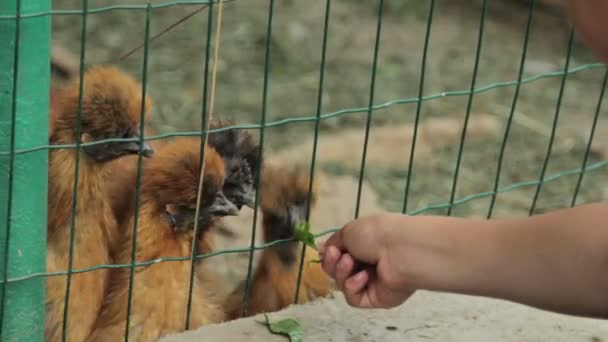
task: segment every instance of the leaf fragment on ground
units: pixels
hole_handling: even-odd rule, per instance
[[[266,314],[264,314],[265,322],[257,322],[264,325],[265,325],[271,333],[276,334],[287,336],[291,342],[303,342],[303,333],[300,324],[294,319],[285,319],[274,322],[271,322]]]

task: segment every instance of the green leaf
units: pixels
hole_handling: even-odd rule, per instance
[[[291,342],[303,342],[303,333],[301,327],[297,321],[293,319],[285,319],[275,322],[270,322],[268,316],[264,314],[266,321],[264,322],[257,322],[267,326],[270,332],[274,334],[278,334],[287,336]]]
[[[302,242],[306,245],[316,250],[318,250],[318,249],[315,242],[314,236],[310,231],[310,224],[308,222],[297,224],[294,230],[294,235],[295,239]]]

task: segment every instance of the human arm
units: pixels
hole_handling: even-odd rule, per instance
[[[608,204],[592,204],[527,218],[496,220],[469,219],[437,216],[411,216],[384,214],[372,216],[353,221],[331,237],[323,246],[323,267],[336,281],[351,305],[362,307],[392,307],[398,305],[418,289],[476,295],[508,300],[548,310],[569,314],[596,317],[608,317]]]

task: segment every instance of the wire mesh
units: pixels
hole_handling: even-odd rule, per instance
[[[364,143],[358,182],[357,197],[354,216],[355,218],[359,217],[361,202],[361,198],[365,167],[367,156],[368,145],[371,126],[372,115],[376,84],[376,78],[378,66],[378,58],[380,50],[380,44],[382,28],[382,24],[384,5],[384,0],[380,0],[378,7],[377,23],[375,36],[375,40],[373,54],[372,68],[370,86],[369,101],[366,120]]]
[[[262,180],[262,170],[261,165],[263,164],[264,156],[265,130],[267,115],[268,87],[270,69],[271,65],[270,60],[270,38],[272,34],[274,9],[275,9],[275,0],[270,0],[268,10],[268,18],[264,60],[264,75],[262,95],[262,103],[260,120],[261,124],[259,150],[259,163],[256,176],[256,182],[261,188]],[[250,289],[252,285],[253,265],[253,255],[255,243],[258,209],[260,202],[260,191],[256,191],[254,207],[254,211],[251,234],[251,242],[249,250],[249,256],[246,282],[244,292],[244,297],[242,307],[242,316],[247,315],[250,296]]]
[[[68,332],[69,306],[71,294],[75,236],[76,219],[78,210],[78,187],[80,176],[81,147],[82,119],[82,107],[84,84],[84,68],[86,53],[86,43],[87,21],[88,15],[87,11],[88,5],[88,0],[83,0],[82,4],[83,8],[81,32],[80,70],[79,75],[79,88],[76,131],[76,148],[74,152],[75,156],[75,168],[73,184],[70,231],[70,236],[68,258],[68,268],[65,298],[63,313],[62,336],[62,341],[66,341]]]
[[[498,189],[505,152],[507,141],[513,122],[516,106],[518,101],[521,88],[521,83],[523,75],[525,63],[527,55],[529,38],[534,16],[534,11],[536,4],[536,0],[530,1],[527,22],[524,36],[524,40],[518,73],[518,78],[508,119],[506,125],[503,138],[501,144],[497,165],[494,187],[494,193]],[[494,208],[496,201],[496,194],[492,195],[492,196],[488,211],[487,218],[491,218],[493,213]]]
[[[321,121],[320,119],[323,101],[323,94],[326,66],[325,67],[326,60],[331,6],[331,0],[327,0],[325,10],[324,17],[323,36],[322,41],[320,71],[318,87],[317,104],[316,111],[317,119],[315,122],[313,148],[311,161],[309,182],[306,209],[306,221],[310,221],[312,198],[312,194],[315,177],[316,160],[318,149],[319,133]],[[294,303],[298,303],[301,286],[304,264],[302,261],[299,266],[296,289],[295,294]],[[307,246],[303,244],[300,259],[301,261],[305,260]]]
[[[403,204],[402,213],[406,213],[407,209],[412,177],[408,176],[413,173],[414,160],[418,130],[423,102],[421,100],[416,102],[416,112],[414,122],[414,128],[412,136],[412,140],[409,157],[407,174]],[[424,84],[425,80],[429,45],[431,35],[431,31],[435,9],[435,0],[431,0],[429,6],[429,13],[427,19],[427,23],[423,49],[419,84],[418,91],[418,98],[422,100],[424,92]]]
[[[584,176],[587,166],[597,126],[598,121],[602,106],[603,100],[608,82],[608,72],[605,72],[603,81],[602,82],[600,90],[599,97],[588,140],[587,145],[583,159],[581,169],[582,172],[579,174],[576,186],[572,200],[571,207],[576,205],[577,198],[581,188]]]
[[[413,216],[444,208],[450,216],[454,209],[467,203],[485,198],[489,198],[488,219],[493,216],[497,195],[523,188],[535,188],[529,213],[534,215],[543,185],[565,177],[577,176],[571,203],[572,207],[576,204],[586,173],[606,170],[608,161],[588,162],[601,111],[608,76],[605,72],[580,168],[548,174],[567,77],[585,71],[606,69],[602,63],[590,63],[571,68],[571,58],[574,42],[574,31],[570,32],[563,70],[524,77],[529,40],[537,2],[532,0],[529,5],[521,56],[515,81],[500,81],[478,87],[478,78],[488,1],[482,1],[471,83],[468,90],[447,91],[426,95],[425,82],[436,1],[429,0],[417,96],[412,98],[401,98],[377,104],[375,99],[385,4],[385,0],[378,0],[376,27],[372,56],[368,103],[365,107],[349,108],[323,113],[328,47],[330,36],[332,0],[326,0],[323,15],[323,29],[316,97],[315,115],[293,117],[277,120],[268,120],[269,105],[268,101],[271,72],[273,67],[271,39],[276,6],[274,0],[269,0],[266,31],[261,109],[258,124],[238,124],[207,131],[205,127],[209,114],[207,106],[209,93],[208,77],[210,67],[213,24],[217,1],[172,1],[132,5],[115,5],[90,8],[87,0],[82,0],[82,9],[56,10],[21,14],[19,9],[16,16],[0,15],[0,21],[7,20],[17,21],[16,42],[19,42],[19,21],[28,18],[63,15],[77,15],[82,17],[80,63],[80,84],[76,144],[41,145],[18,148],[12,139],[9,150],[0,151],[0,156],[9,160],[8,168],[10,177],[8,190],[4,260],[1,298],[0,323],[5,322],[6,285],[38,278],[66,276],[67,281],[63,323],[63,341],[69,330],[69,304],[72,275],[102,269],[130,268],[130,275],[125,340],[129,340],[133,292],[138,290],[133,277],[138,268],[161,262],[190,262],[192,268],[188,285],[185,329],[190,328],[195,261],[227,254],[248,252],[247,273],[241,313],[247,315],[254,270],[253,253],[294,239],[286,239],[255,245],[260,194],[256,191],[249,247],[226,249],[200,255],[193,245],[190,257],[161,257],[153,260],[137,261],[137,243],[138,219],[135,215],[131,256],[131,263],[104,265],[77,269],[73,269],[74,239],[78,209],[78,185],[81,151],[83,147],[133,140],[112,138],[91,142],[82,142],[80,138],[82,106],[83,80],[85,67],[87,20],[88,15],[125,10],[145,11],[145,35],[142,68],[142,106],[138,143],[182,136],[204,137],[208,134],[234,129],[259,129],[259,164],[255,176],[257,184],[262,184],[262,167],[265,151],[265,129],[295,123],[313,122],[314,126],[306,217],[310,220],[312,187],[315,177],[322,121],[342,116],[364,113],[366,117],[361,161],[358,173],[358,182],[354,218],[360,215],[362,191],[368,156],[368,144],[374,114],[380,110],[406,104],[416,104],[413,135],[408,157],[402,212]],[[8,255],[11,222],[12,182],[15,156],[54,149],[73,149],[76,157],[70,230],[69,265],[68,270],[55,272],[34,272],[16,277],[9,277],[7,270],[10,262]],[[179,5],[207,5],[208,18],[206,27],[202,94],[201,131],[165,133],[145,137],[145,102],[148,80],[148,62],[152,10]],[[454,96],[468,96],[462,129],[458,146],[450,193],[447,201],[408,210],[413,179],[416,146],[423,105],[429,101],[439,100]],[[561,78],[560,86],[547,149],[538,179],[518,182],[505,186],[500,185],[506,147],[523,85],[550,78]],[[491,190],[458,197],[457,193],[459,176],[475,95],[506,87],[515,87],[513,98],[499,149],[496,173]],[[138,157],[135,205],[135,213],[139,212],[143,161],[141,153]],[[302,245],[294,302],[298,302],[303,274],[306,247]],[[15,107],[20,95],[13,90],[11,131],[15,130],[17,120]],[[326,227],[314,237],[321,237],[337,231],[337,227]],[[18,74],[18,45],[15,49],[14,75]],[[232,0],[223,2],[238,7],[239,1]],[[13,89],[17,89],[18,78],[14,77]],[[201,147],[202,162],[205,150]]]
[[[480,17],[478,40],[475,55],[475,59],[470,89],[471,89],[471,93],[469,94],[468,99],[462,132],[461,134],[455,169],[452,179],[453,179],[452,187],[450,195],[450,203],[452,203],[456,195],[456,192],[461,164],[463,155],[465,141],[467,134],[467,130],[469,123],[473,102],[474,94],[473,90],[476,85],[482,48],[484,28],[488,4],[487,0],[483,0]],[[449,206],[447,212],[448,217],[452,214],[453,206]]]
[[[144,49],[144,54],[142,66],[142,93],[140,121],[139,136],[139,144],[141,147],[144,140],[147,87],[148,71],[148,55],[150,38],[151,8],[151,3],[147,2],[145,18]],[[134,279],[137,256],[137,242],[139,219],[139,215],[135,215],[133,227],[133,235],[131,255],[131,262],[129,280],[127,307],[127,318],[125,326],[125,341],[129,340],[131,320],[131,315],[133,303],[132,299],[133,295],[135,279]],[[136,188],[135,199],[135,213],[139,213],[140,209],[142,176],[142,163],[143,155],[138,152],[137,163]]]
[[[208,22],[207,29],[204,68],[202,101],[201,120],[201,142],[205,141],[207,135],[206,131],[208,119],[208,113],[207,102],[209,77],[208,79],[211,48],[211,36],[213,25],[213,3],[210,3],[208,7]],[[189,283],[186,319],[185,329],[190,329],[191,319],[192,295],[195,272],[195,260],[196,256],[199,252],[197,248],[197,244],[193,243],[191,251],[191,267]],[[203,142],[200,148],[201,160],[200,167],[203,168],[203,164],[205,151]],[[193,240],[196,241],[198,236],[198,232],[196,229]],[[199,183],[199,191],[201,185]]]
[[[553,121],[547,152],[540,174],[540,180],[541,180],[537,186],[530,209],[529,215],[533,215],[535,211],[542,187],[542,181],[544,178],[550,159],[555,139],[559,116],[567,78],[567,77],[563,75],[561,82],[556,106],[555,115]],[[571,30],[567,48],[567,52],[565,61],[564,70],[568,70],[570,65],[574,40],[574,30]]]

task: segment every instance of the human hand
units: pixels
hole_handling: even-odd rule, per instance
[[[339,231],[333,234],[320,248],[323,270],[336,280],[337,287],[344,293],[347,302],[352,306],[362,308],[391,308],[401,304],[412,295],[415,289],[409,281],[403,267],[406,248],[403,233],[403,220],[408,218],[404,215],[388,214],[380,214],[357,219],[347,224]]]

